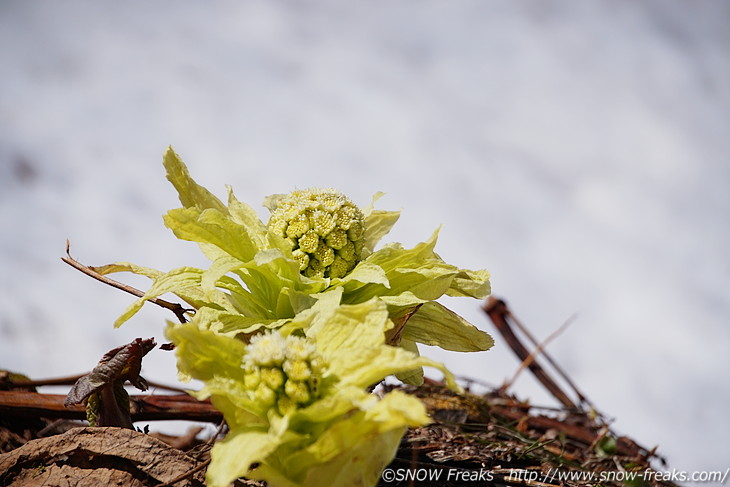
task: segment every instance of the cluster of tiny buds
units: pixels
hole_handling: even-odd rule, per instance
[[[310,404],[318,397],[320,380],[323,372],[323,363],[316,351],[314,344],[303,337],[291,335],[285,337],[276,331],[269,331],[254,336],[246,347],[242,363],[245,374],[244,384],[249,393],[258,403],[270,407],[275,407],[282,416],[296,409]]]
[[[364,230],[364,216],[359,208],[341,193],[333,189],[308,189],[294,191],[277,202],[277,207],[272,213],[269,223],[270,229],[291,242],[293,255],[300,265],[300,271],[308,277],[318,278],[325,277],[337,278],[342,277],[351,271],[360,259],[363,244]]]

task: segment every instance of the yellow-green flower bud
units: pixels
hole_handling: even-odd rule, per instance
[[[277,390],[283,385],[285,378],[284,374],[281,369],[277,368],[266,368],[261,370],[261,379],[263,383],[264,383],[273,390]]]
[[[293,256],[299,263],[301,272],[308,277],[317,278],[328,277],[333,278],[342,277],[352,270],[360,259],[365,230],[363,213],[357,206],[341,193],[333,189],[310,189],[295,191],[277,200],[276,207],[272,212],[268,225],[270,230],[291,242]]]
[[[317,233],[313,230],[309,230],[297,240],[298,250],[311,254],[315,252],[319,245],[319,237]]]
[[[331,265],[334,260],[335,256],[335,252],[332,248],[327,245],[325,241],[320,240],[319,244],[317,248],[314,253],[315,258],[322,263],[323,266],[327,266]]]
[[[291,221],[286,228],[286,233],[287,237],[292,238],[299,238],[310,230],[310,226],[309,219],[306,214],[300,214]]]
[[[277,403],[277,407],[280,414],[283,416],[290,413],[295,411],[297,407],[297,404],[285,395],[279,397],[279,399]]]
[[[276,400],[276,395],[274,391],[273,391],[262,382],[254,391],[254,398],[263,404],[268,406],[273,405]]]
[[[300,404],[304,404],[308,403],[311,399],[309,389],[306,383],[292,380],[288,380],[285,385],[285,390],[286,394],[290,399],[296,403]]]
[[[307,406],[319,396],[318,385],[324,370],[322,359],[317,353],[314,343],[303,337],[291,335],[285,338],[277,331],[268,331],[253,337],[246,347],[242,363],[244,374],[243,384],[249,392],[251,398],[264,405],[275,407],[280,415],[288,414],[298,407]]]
[[[284,370],[289,378],[293,380],[300,381],[308,380],[311,375],[311,371],[309,366],[307,362],[303,360],[292,360],[294,361],[287,360],[284,364]]]
[[[348,242],[348,235],[345,230],[340,228],[335,228],[327,237],[325,241],[327,246],[328,246],[335,250],[338,250],[344,247]]]
[[[247,389],[251,390],[255,390],[261,382],[261,375],[259,369],[252,369],[246,372],[244,379],[244,385]]]
[[[305,270],[308,267],[310,260],[309,254],[308,254],[300,249],[297,249],[292,252],[294,259],[298,261],[300,270],[301,271]]]
[[[348,242],[341,248],[337,250],[337,255],[341,257],[344,260],[349,262],[355,258],[355,246],[353,242],[348,240]]]

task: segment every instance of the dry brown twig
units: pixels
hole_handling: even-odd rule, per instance
[[[77,375],[54,378],[27,380],[14,380],[7,383],[3,384],[6,388],[11,389],[31,387],[56,386],[68,386],[72,385],[85,374],[79,374]],[[147,380],[147,383],[151,389],[161,389],[182,394],[187,392],[185,389],[165,384],[150,380]]]
[[[542,350],[542,355],[553,368],[567,384],[571,387],[578,397],[579,401],[586,404],[591,408],[595,410],[596,409],[594,405],[582,392],[572,380],[570,377],[546,350]],[[507,311],[510,319],[528,339],[534,346],[539,346],[539,344],[535,337],[531,334],[527,327],[523,325],[521,321],[508,309]],[[575,314],[568,318],[568,321],[572,321],[578,317]]]
[[[121,290],[138,297],[144,297],[145,293],[133,287],[111,279],[97,272],[94,267],[84,265],[74,259],[70,255],[70,243],[67,239],[66,244],[66,256],[60,259],[66,263],[85,274],[101,282],[110,286]],[[150,298],[148,301],[171,311],[172,311],[181,323],[186,323],[187,319],[185,313],[194,311],[193,309],[185,308],[178,303],[174,303],[158,298]]]
[[[574,317],[572,317],[568,320],[542,342],[537,344],[536,348],[522,362],[511,379],[505,382],[503,386],[505,389],[509,389],[516,380],[522,371],[530,365],[535,360],[538,355],[543,354],[546,346],[566,330],[569,325],[574,321]]]
[[[510,347],[521,361],[528,362],[526,366],[552,395],[565,407],[571,409],[579,409],[574,402],[542,367],[535,360],[527,361],[531,354],[521,341],[515,334],[508,320],[511,314],[505,302],[494,297],[490,297],[483,307],[484,310]]]

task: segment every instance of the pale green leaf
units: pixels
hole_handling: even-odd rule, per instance
[[[388,312],[385,304],[377,300],[373,300],[365,303],[354,305],[343,305],[333,309],[328,313],[318,313],[311,326],[306,332],[308,336],[312,336],[316,338],[318,351],[332,361],[331,366],[338,371],[344,370],[340,367],[354,352],[373,347],[377,347],[385,343],[384,331],[393,325],[388,318]]]
[[[222,292],[216,291],[205,293],[197,284],[190,287],[175,289],[173,292],[184,301],[194,308],[213,305],[232,311],[233,307],[229,305],[227,300]],[[94,270],[103,275],[121,272],[128,272],[144,276],[154,280],[162,277],[166,273],[153,269],[139,266],[129,263],[115,263],[107,265],[93,268]],[[137,310],[141,303],[134,306]]]
[[[438,346],[447,350],[466,352],[484,351],[492,347],[494,343],[492,338],[486,333],[480,330],[460,316],[436,302],[427,302],[422,305],[414,315],[410,317],[403,331],[402,339],[421,343],[432,346]]]
[[[288,297],[291,308],[295,315],[312,307],[317,302],[317,298],[308,293],[301,292],[290,288],[282,289],[282,294]]]
[[[168,324],[166,335],[176,346],[177,365],[179,372],[188,377],[205,382],[204,387],[193,395],[199,399],[210,398],[216,408],[222,412],[231,428],[248,424],[266,424],[266,407],[250,398],[243,382],[244,376],[242,365],[245,345],[243,341],[219,334],[207,329],[205,324],[197,322],[201,319],[196,315],[190,322],[183,324]]]
[[[346,357],[337,358],[337,369],[342,384],[350,384],[367,387],[377,383],[388,375],[409,372],[417,368],[426,366],[438,369],[442,372],[449,387],[458,389],[453,376],[444,365],[424,357],[419,357],[399,347],[384,346],[376,348],[367,349],[355,354],[350,350],[350,360],[346,363]]]
[[[439,298],[450,288],[454,277],[460,272],[456,267],[446,264],[433,250],[437,240],[438,230],[426,241],[418,244],[411,249],[405,249],[399,244],[395,243],[387,245],[366,258],[366,263],[378,265],[385,272],[389,285],[386,290],[382,284],[370,284],[364,285],[350,292],[344,301],[352,303],[362,302],[377,296],[396,296],[405,292],[410,292],[423,300],[431,300]]]
[[[401,372],[395,374],[399,380],[406,384],[418,386],[422,385],[424,381],[424,375],[422,367],[417,368]],[[409,340],[401,339],[399,346],[419,357],[420,355],[416,342]]]
[[[404,249],[400,243],[392,243],[385,246],[381,249],[368,257],[368,261],[382,267],[387,272],[397,269],[420,267],[424,259],[429,260],[439,257],[434,252],[434,248],[436,244],[438,236],[438,229],[425,241],[418,244],[411,249]]]
[[[196,208],[182,208],[169,211],[164,217],[164,222],[174,233],[180,239],[207,244],[211,244],[232,256],[244,261],[251,261],[259,250],[260,250],[246,228],[236,223],[225,214],[215,209],[200,210]]]
[[[357,294],[357,290],[368,284],[380,285],[384,288],[389,288],[389,283],[388,278],[381,266],[364,261],[360,261],[352,271],[342,278],[333,279],[330,284],[333,287],[343,286],[347,295],[353,295]]]
[[[372,253],[380,240],[387,235],[400,217],[400,211],[393,211],[375,210],[365,216],[365,229],[363,251],[363,257],[366,257]]]
[[[489,278],[491,273],[485,270],[461,270],[454,277],[451,287],[446,292],[447,295],[457,297],[471,297],[479,299],[483,299],[490,294],[491,290]]]
[[[169,292],[184,294],[186,289],[195,287],[199,287],[202,271],[199,269],[188,267],[183,267],[169,272],[156,278],[148,291],[139,299],[132,304],[127,309],[116,321],[114,326],[118,327],[129,319],[141,309],[145,302]]]
[[[391,290],[388,294],[394,294],[407,291],[425,300],[434,300],[439,298],[445,294],[449,289],[457,270],[451,266],[445,265],[437,261],[432,261],[418,268],[412,269],[406,268],[392,271],[387,274],[391,285]]]
[[[249,334],[257,331],[262,328],[277,328],[286,322],[286,319],[272,320],[263,319],[258,317],[247,317],[240,314],[207,307],[203,307],[196,311],[196,319],[194,320],[197,324],[218,334],[234,337],[243,334]]]
[[[273,213],[277,209],[279,202],[283,199],[289,195],[286,194],[274,194],[268,196],[264,198],[262,205],[266,208]]]
[[[262,461],[280,445],[280,439],[264,431],[247,431],[239,432],[231,431],[224,440],[216,442],[211,452],[211,463],[207,470],[206,477],[206,484],[210,487],[227,487],[236,479],[247,474],[252,463]]]
[[[216,197],[205,188],[197,184],[191,177],[187,168],[180,158],[174,151],[172,147],[168,147],[163,157],[163,163],[167,172],[167,178],[177,190],[182,205],[187,208],[194,207],[200,210],[211,208],[215,209],[223,213],[228,213],[225,205]]]
[[[178,369],[198,380],[207,381],[217,376],[242,379],[243,375],[241,364],[245,345],[242,341],[218,334],[207,329],[205,325],[199,324],[200,318],[196,317],[189,322],[182,324],[169,324],[166,330],[166,335],[168,339],[175,343]]]
[[[293,453],[282,459],[279,465],[284,468],[288,478],[297,486],[310,487],[325,485],[333,487],[345,487],[356,486],[369,487],[376,484],[383,469],[393,459],[406,426],[421,426],[431,422],[420,400],[395,390],[366,410],[357,412],[342,420],[335,423],[321,434],[314,443]]]
[[[371,214],[372,214],[374,210],[374,206],[377,201],[385,195],[385,193],[381,191],[377,191],[373,196],[371,200],[371,203],[366,206],[361,208],[361,212],[362,211],[364,216],[367,217]]]
[[[95,267],[92,267],[93,270],[102,275],[106,275],[114,273],[124,272],[128,272],[154,279],[162,275],[163,272],[155,269],[139,266],[131,263],[121,262]]]
[[[380,299],[388,305],[392,312],[397,308],[410,307],[429,301],[424,299],[420,298],[409,291],[406,291],[402,293],[394,296],[381,296]]]
[[[211,266],[203,272],[201,280],[201,287],[205,292],[209,292],[214,289],[221,278],[232,270],[245,266],[245,263],[239,259],[228,254],[222,254],[219,258],[212,262]]]
[[[310,428],[314,429],[313,423],[327,423],[350,411],[354,408],[365,409],[372,406],[377,401],[377,397],[372,394],[366,392],[364,388],[353,386],[335,384],[336,390],[332,393],[323,397],[309,406],[294,413],[291,418],[291,425],[299,430]]]
[[[259,218],[257,212],[249,205],[239,201],[235,196],[231,187],[229,189],[228,210],[233,221],[238,224],[246,228],[249,235],[255,246],[260,249],[266,248],[267,242],[268,229]]]
[[[443,372],[450,386],[457,387],[450,372],[441,364],[416,355],[401,348],[385,345],[385,331],[393,325],[388,316],[387,306],[381,301],[377,299],[357,305],[341,305],[325,318],[316,317],[307,332],[307,336],[313,336],[317,343],[317,349],[328,363],[331,371],[338,376],[341,384],[350,384],[362,387],[367,387],[378,382],[388,375],[405,372],[424,366],[435,367]]]

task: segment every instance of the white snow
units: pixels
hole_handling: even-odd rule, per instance
[[[575,312],[578,320],[548,348],[599,408],[616,419],[615,428],[667,456],[671,467],[692,470],[729,468],[723,448],[730,431],[726,408],[730,401],[729,365],[730,213],[730,4],[722,0],[547,2],[530,1],[252,2],[114,2],[5,0],[0,11],[0,366],[39,378],[85,372],[108,350],[139,336],[163,338],[164,310],[149,307],[117,331],[111,324],[133,299],[71,269],[59,260],[69,237],[73,256],[90,265],[127,261],[162,269],[207,263],[193,244],[178,241],[162,225],[161,214],[179,205],[160,164],[164,148],[172,143],[199,182],[223,197],[229,183],[239,198],[257,207],[266,195],[312,186],[334,186],[364,205],[377,190],[388,193],[377,206],[404,212],[389,240],[414,245],[444,223],[437,251],[450,263],[493,272],[493,290],[538,337],[545,338]],[[497,335],[493,351],[468,356],[428,349],[424,353],[443,361],[456,373],[496,384],[513,375],[518,363]],[[145,359],[145,375],[152,380],[175,381],[173,354],[155,351]],[[495,333],[476,303],[460,299],[446,302],[482,329]],[[550,399],[525,372],[513,391],[540,404]],[[142,288],[144,280],[126,279]]]

